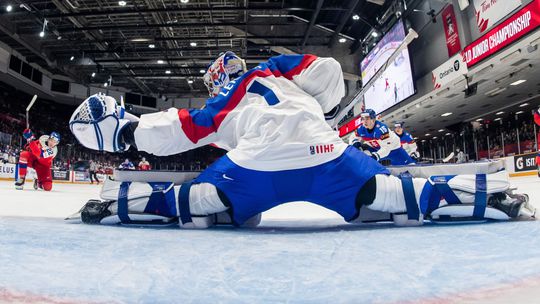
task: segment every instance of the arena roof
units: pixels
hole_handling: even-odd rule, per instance
[[[30,62],[34,62],[54,73],[69,76],[74,80],[86,84],[102,84],[112,78],[112,84],[145,94],[167,94],[205,96],[206,90],[201,77],[209,62],[225,50],[232,50],[247,60],[248,67],[254,66],[261,61],[281,53],[302,53],[312,47],[318,47],[319,55],[330,55],[335,52],[335,48],[347,48],[347,52],[356,52],[361,46],[361,42],[375,27],[377,20],[393,2],[389,1],[381,6],[365,0],[340,1],[336,0],[317,1],[237,0],[128,0],[124,1],[108,0],[34,0],[30,1],[14,1],[10,13],[2,6],[0,16],[0,40],[19,52]]]

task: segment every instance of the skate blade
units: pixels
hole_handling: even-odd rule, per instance
[[[82,223],[81,214],[81,212],[79,211],[65,218],[64,220],[70,223]]]

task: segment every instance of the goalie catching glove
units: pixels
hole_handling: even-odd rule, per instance
[[[133,130],[139,121],[138,117],[126,112],[123,105],[118,105],[115,98],[98,93],[87,98],[75,111],[71,117],[70,122],[70,129],[79,142],[84,146],[88,148],[101,151],[116,152],[126,151],[134,143],[133,136]]]

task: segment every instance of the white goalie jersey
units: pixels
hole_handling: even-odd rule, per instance
[[[271,59],[232,81],[215,97],[208,99],[204,108],[199,110],[176,109],[172,108],[164,112],[142,115],[135,133],[135,139],[138,149],[157,155],[171,155],[209,144],[214,144],[229,151],[227,155],[231,160],[242,167],[263,171],[274,171],[309,167],[318,165],[334,159],[341,155],[348,146],[340,140],[337,134],[325,121],[324,113],[330,112],[340,101],[344,95],[344,83],[341,68],[338,62],[331,58],[321,58],[311,55],[282,55]]]

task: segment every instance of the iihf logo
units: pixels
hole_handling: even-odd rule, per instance
[[[334,144],[324,144],[326,145],[322,145],[310,146],[310,154],[313,155],[317,154],[328,153],[333,152],[334,148]]]

